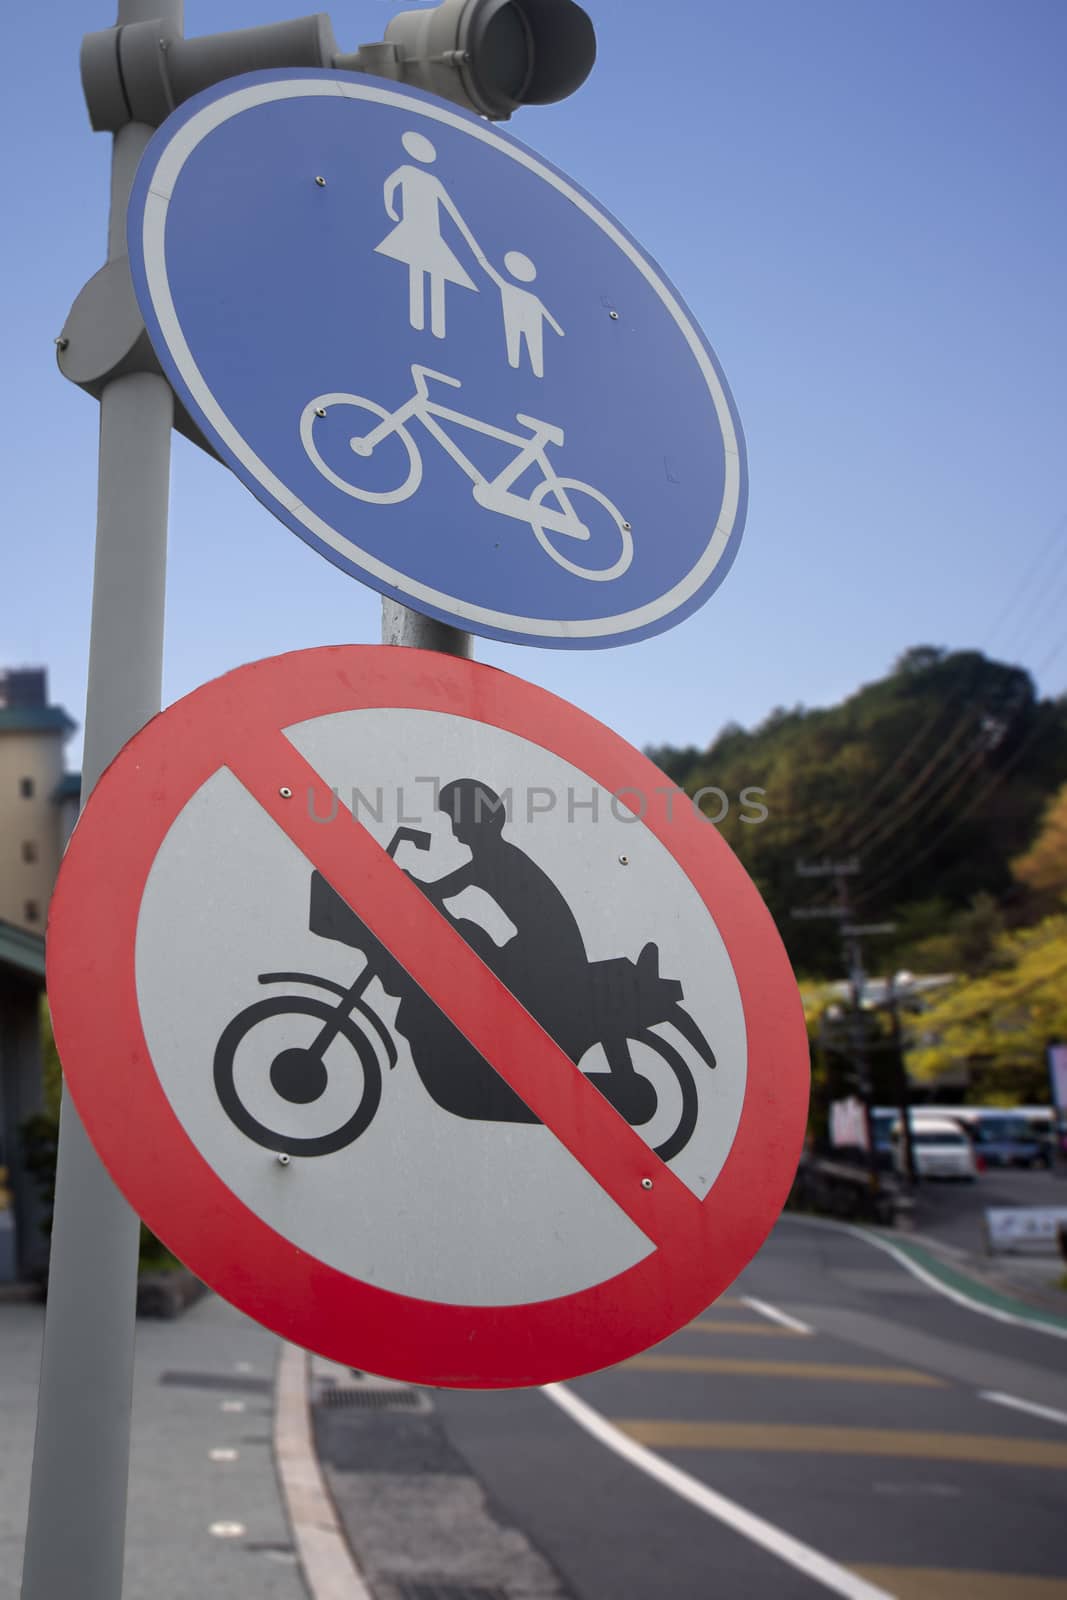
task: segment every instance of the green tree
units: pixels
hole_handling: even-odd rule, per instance
[[[982,975],[960,978],[950,991],[924,1011],[919,1024],[923,1042],[908,1055],[909,1070],[917,1077],[933,1079],[950,1067],[969,1064],[978,1092],[1007,1104],[1048,1099],[1045,1047],[1051,1037],[1067,1037],[1067,914],[1057,914],[1032,927],[1001,933],[995,942],[994,959]]]
[[[969,906],[953,913],[941,902],[941,927],[912,942],[909,949],[910,965],[917,971],[927,973],[954,973],[974,978],[1003,964],[1005,959],[1000,943],[1005,927],[1005,916],[996,899],[985,892],[974,897]]]
[[[810,976],[842,975],[841,936],[832,919],[797,919],[792,912],[833,902],[831,882],[797,876],[797,861],[859,855],[864,871],[849,884],[856,921],[898,921],[899,935],[878,945],[879,965],[928,970],[959,970],[959,956],[947,961],[932,945],[921,961],[914,947],[946,933],[956,948],[967,932],[955,919],[989,921],[989,907],[1006,908],[1020,921],[1022,890],[1010,863],[1030,848],[1049,797],[1067,781],[1067,701],[1038,701],[1027,672],[974,651],[951,652],[926,644],[907,651],[885,677],[863,686],[840,704],[828,709],[777,708],[753,731],[728,722],[706,750],[660,748],[649,753],[690,794],[717,787],[730,803],[716,825],[756,881],[780,929],[797,971]],[[755,824],[741,796],[757,789],[769,815]],[[709,794],[704,811],[715,818],[722,804]]]

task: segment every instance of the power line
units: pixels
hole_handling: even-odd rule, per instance
[[[1037,574],[1048,552],[1059,547],[1060,557],[1057,567],[1062,566],[1067,559],[1067,547],[1060,542],[1063,534],[1067,529],[1067,514],[1063,514],[1056,522],[1034,561],[1029,564],[1025,575],[995,621],[982,649],[986,650],[1000,628],[1010,614]],[[1047,592],[1048,581],[1044,580],[1041,586],[1043,592]]]
[[[942,739],[924,765],[912,777],[903,794],[897,796],[889,811],[871,818],[878,797],[915,754],[962,698],[961,714],[973,706],[979,712],[970,727],[979,728],[985,708],[977,694],[966,697],[959,691],[948,699],[937,704],[867,794],[842,836],[835,835],[837,845],[854,852],[865,846],[884,844],[912,819],[923,803],[922,789],[930,772],[943,764],[946,755],[968,731],[968,723],[962,717],[946,740]],[[1067,576],[1062,584],[1052,582],[1067,565],[1067,548],[1060,538],[1067,526],[1067,513],[1057,520],[1020,582],[987,633],[980,652],[984,657],[991,643],[1032,584],[1040,578],[1041,597],[1037,603],[1037,613],[1042,616],[1051,608],[1062,609],[1062,601],[1067,598]],[[943,775],[940,787],[943,791],[958,774],[965,779],[977,765],[982,752],[966,749]],[[976,683],[984,662],[977,662],[968,682]],[[1035,631],[1033,611],[1022,618],[1023,625]],[[1050,572],[1043,572],[1050,551],[1057,555]],[[1061,647],[1058,643],[1038,671],[1042,672]],[[955,783],[945,798],[951,800],[963,784]],[[908,801],[919,792],[919,803],[908,806]]]
[[[1033,726],[1011,755],[941,831],[920,850],[903,859],[899,866],[871,884],[857,899],[862,903],[868,902],[890,885],[898,881],[904,872],[912,870],[930,856],[951,832],[991,795],[1017,765],[1039,734],[1043,732],[1042,720],[1039,714]],[[1059,654],[1067,643],[1067,637],[1061,637],[1059,642],[1043,661],[1039,670],[1043,672]]]

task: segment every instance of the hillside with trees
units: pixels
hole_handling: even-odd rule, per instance
[[[924,1049],[909,1054],[909,1070],[927,1078],[967,1061],[977,1091],[1042,1097],[1044,1042],[1067,1029],[1067,699],[1039,700],[1027,672],[974,651],[951,652],[924,645],[905,652],[888,674],[829,709],[779,708],[752,731],[728,723],[705,750],[662,747],[647,753],[700,804],[747,867],[768,902],[804,986],[846,976],[840,918],[833,915],[843,892],[853,924],[893,924],[895,930],[863,941],[868,972],[952,973],[957,980],[923,1017]],[[851,862],[855,870],[838,878],[797,872],[829,863]]]
[[[971,651],[949,653],[926,645],[907,651],[888,674],[830,709],[780,708],[752,731],[728,723],[705,751],[659,747],[647,752],[690,796],[706,790],[701,806],[712,819],[730,805],[718,826],[767,899],[800,976],[841,976],[840,938],[831,918],[799,920],[792,912],[834,903],[832,880],[799,877],[796,864],[856,858],[861,870],[849,880],[851,911],[862,922],[894,920],[899,931],[877,947],[881,967],[951,933],[1001,907],[1009,921],[1025,914],[1026,890],[1013,873],[1012,862],[1033,847],[1044,811],[1067,776],[1067,700],[1039,701],[1028,673]],[[742,792],[754,789],[768,814],[760,821],[753,801],[741,804]],[[1060,825],[1067,831],[1067,802]]]

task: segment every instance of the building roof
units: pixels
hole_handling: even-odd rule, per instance
[[[45,942],[43,937],[26,931],[0,919],[0,968],[6,965],[14,968],[18,971],[43,980],[45,976]]]
[[[59,733],[65,736],[74,731],[77,725],[61,707],[57,706],[0,706],[0,733]]]

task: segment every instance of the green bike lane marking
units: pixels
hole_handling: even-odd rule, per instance
[[[923,1267],[947,1286],[991,1308],[1000,1310],[1028,1321],[1044,1324],[1067,1336],[1067,1294],[1065,1294],[1065,1315],[1061,1317],[991,1287],[980,1278],[945,1263],[936,1253],[913,1241],[894,1238],[892,1241],[882,1240],[886,1245],[891,1242],[893,1249]],[[856,1231],[881,1239],[880,1235],[871,1230],[860,1228]],[[1057,1262],[1051,1261],[1050,1266],[1053,1272]]]
[[[1006,1323],[1022,1325],[1067,1340],[1067,1295],[1063,1317],[993,1288],[964,1268],[947,1265],[933,1250],[912,1240],[890,1236],[877,1229],[788,1210],[783,1212],[780,1220],[843,1233],[860,1239],[891,1257],[920,1281],[964,1307]]]

